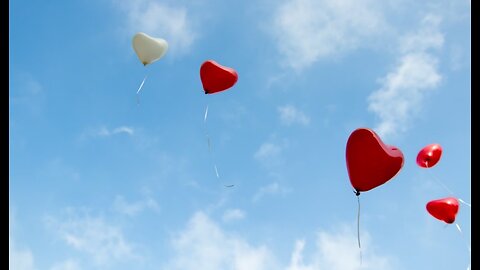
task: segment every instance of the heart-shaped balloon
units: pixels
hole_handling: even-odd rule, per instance
[[[134,49],[138,57],[143,64],[145,66],[154,62],[158,60],[164,56],[168,48],[168,44],[166,40],[159,38],[155,38],[141,32],[138,33],[133,36],[132,44]]]
[[[454,222],[459,209],[459,202],[456,198],[452,197],[448,197],[440,199],[434,200],[427,203],[426,206],[427,211],[434,217],[439,220],[446,222],[448,225]]]
[[[429,144],[420,150],[417,156],[417,157],[416,161],[418,166],[425,168],[430,168],[434,166],[439,161],[442,154],[442,149],[440,145],[438,144]]]
[[[352,132],[347,142],[346,149],[346,161],[349,178],[351,183],[358,195],[362,192],[370,190],[385,183],[391,179],[399,172],[403,165],[404,161],[403,153],[396,147],[384,144],[377,134],[373,130],[366,128],[358,128]]]
[[[227,67],[223,66],[212,60],[207,60],[201,65],[200,72],[200,76],[205,93],[206,94],[211,94],[226,90],[230,88],[237,82],[238,78],[238,74],[234,69]]]

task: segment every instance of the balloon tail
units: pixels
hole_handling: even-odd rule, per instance
[[[360,204],[359,193],[360,192],[356,191],[358,205],[357,220],[357,238],[359,250],[360,258],[360,263],[362,266],[362,252],[361,248],[360,233],[360,211],[361,209]]]
[[[458,199],[460,202],[468,206],[469,207],[471,207],[471,204],[466,202],[461,199]]]
[[[457,229],[460,233],[467,246],[468,252],[469,250],[469,254],[471,257],[471,249],[470,245],[465,239],[462,231],[459,224],[457,223],[455,223],[455,225]],[[470,262],[467,268],[467,270],[471,269],[470,268]]]
[[[214,167],[216,175],[218,179],[220,178],[216,164],[215,163]]]
[[[457,222],[456,224],[455,224],[459,232],[462,234],[462,231],[459,225],[458,224]]]
[[[438,184],[442,186],[451,196],[455,196],[453,192],[444,184],[439,180],[429,171],[428,172],[431,176],[437,183]],[[471,207],[471,204],[466,202],[459,198],[457,198],[460,202],[468,206],[469,207]],[[426,168],[431,168],[427,166]]]
[[[207,118],[208,114],[208,106],[207,104],[206,109],[204,115],[204,121],[205,133],[207,140],[208,149],[210,156],[211,160],[215,159],[213,157],[212,145],[211,140],[209,135],[208,130],[206,123]],[[214,161],[213,161],[212,161],[217,179],[220,179],[220,176],[218,171],[217,166]],[[232,187],[235,185],[231,184],[227,184],[229,185],[224,184],[225,187]]]
[[[205,123],[207,118],[208,112],[208,105],[207,105],[204,116],[204,123]]]
[[[442,186],[450,195],[453,195],[453,192],[444,184],[440,181],[429,171],[428,172],[431,176],[437,183],[438,184]],[[427,166],[427,168],[431,168],[429,167]]]
[[[136,96],[137,106],[140,102],[139,93],[143,87],[144,84],[147,77],[147,75],[145,75],[144,80],[143,78],[142,82],[139,87],[136,93]]]
[[[210,139],[207,134],[207,139],[208,149],[210,153],[211,151],[211,144]]]
[[[138,94],[141,90],[142,89],[146,79],[148,75],[145,75],[145,76],[136,93]]]

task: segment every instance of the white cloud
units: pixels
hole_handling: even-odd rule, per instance
[[[53,270],[80,270],[81,268],[76,260],[70,259],[59,263],[54,264],[54,266],[50,269]]]
[[[126,215],[130,216],[134,216],[146,209],[150,209],[155,211],[159,211],[161,209],[160,208],[157,202],[153,198],[147,197],[141,200],[134,202],[127,202],[124,198],[124,197],[119,195],[115,197],[114,205],[114,209],[119,212]]]
[[[291,105],[284,105],[286,106],[281,106],[276,109],[279,113],[280,119],[282,124],[289,126],[293,124],[308,125],[310,122],[310,118],[307,116],[301,111],[300,111],[295,107]]]
[[[255,202],[259,200],[266,195],[281,194],[285,194],[291,191],[287,188],[283,186],[282,186],[276,182],[275,182],[265,186],[261,187],[255,194],[253,198],[254,203]]]
[[[332,232],[321,231],[317,233],[316,248],[313,253],[310,262],[305,263],[303,257],[305,242],[304,240],[297,240],[293,254],[292,253],[290,264],[286,270],[318,270],[322,269],[337,270],[354,270],[358,269],[371,270],[381,269],[384,270],[393,269],[391,258],[384,256],[377,255],[371,247],[369,234],[362,234],[362,260],[360,257],[360,250],[357,243],[357,237],[350,226],[341,225],[339,230]]]
[[[295,244],[295,247],[292,255],[290,264],[287,268],[286,270],[316,270],[310,265],[304,265],[303,260],[303,251],[305,243],[305,241],[303,240],[297,240]]]
[[[436,88],[440,83],[442,78],[438,71],[438,59],[429,51],[441,48],[443,43],[443,36],[439,30],[440,18],[429,15],[423,19],[422,24],[418,31],[412,34],[405,36],[401,41],[401,50],[402,54],[396,68],[382,79],[382,87],[370,95],[368,99],[369,103],[368,109],[376,114],[379,118],[380,122],[375,129],[381,136],[386,136],[406,131],[409,127],[409,121],[421,111],[422,107],[422,102],[426,94]]]
[[[131,135],[133,135],[134,131],[133,128],[125,126],[120,126],[122,127],[118,127],[114,129],[113,128],[112,134],[125,133]]]
[[[174,257],[167,263],[164,269],[175,270],[175,269],[188,270],[194,270],[198,269],[209,270],[258,270],[275,269],[273,259],[268,249],[264,246],[253,246],[243,239],[233,234],[225,232],[205,214],[202,212],[197,212],[190,220],[185,230],[181,232],[173,239],[172,243],[175,253]]]
[[[271,248],[266,245],[251,245],[248,240],[237,234],[225,231],[203,212],[198,212],[193,215],[185,229],[177,233],[172,240],[172,246],[174,250],[174,255],[161,269],[176,270],[174,269],[191,270],[195,269],[214,270],[326,270],[376,270],[380,269],[385,270],[393,269],[392,258],[378,254],[372,247],[368,233],[362,234],[362,262],[360,262],[360,251],[357,244],[357,237],[352,226],[337,226],[338,230],[333,232],[319,231],[315,240],[316,245],[311,254],[305,254],[304,247],[307,241],[303,240],[297,240],[288,265],[282,266],[274,255]]]
[[[102,126],[98,128],[91,128],[87,130],[81,134],[81,138],[84,139],[88,137],[109,137],[114,135],[121,134],[123,133],[131,136],[134,135],[135,130],[131,127],[126,126],[122,126],[111,129],[109,129],[104,126]]]
[[[382,1],[370,0],[287,0],[277,9],[274,16],[273,25],[270,29],[274,29],[274,36],[285,65],[296,70],[300,70],[309,66],[323,58],[342,54],[369,44],[372,39],[385,31],[388,27],[381,10]]]
[[[262,144],[259,149],[255,152],[254,157],[256,159],[260,161],[261,161],[274,158],[280,155],[282,150],[282,147],[276,144],[269,142]]]
[[[152,0],[112,0],[127,14],[129,35],[132,35],[137,32],[144,32],[151,36],[165,39],[169,45],[169,53],[182,53],[186,51],[190,48],[197,36],[193,29],[194,22],[191,21],[191,16],[185,7],[178,7]]]
[[[35,269],[34,264],[34,258],[32,252],[28,249],[27,248],[23,249],[17,249],[14,244],[12,240],[9,239],[9,270],[31,270]]]
[[[41,115],[44,109],[46,102],[46,98],[45,91],[43,86],[32,74],[23,72],[16,72],[14,78],[11,83],[11,90],[10,97],[14,106],[13,107],[14,112],[18,112],[20,110],[28,110],[32,115],[37,116]],[[15,114],[11,115],[15,117]]]
[[[135,252],[133,245],[126,240],[120,227],[110,224],[101,217],[90,217],[89,215],[81,216],[72,212],[70,216],[64,220],[59,220],[53,217],[47,217],[46,221],[50,228],[57,233],[62,240],[69,246],[77,250],[90,255],[95,263],[100,266],[106,266],[118,262],[127,260],[138,259],[139,257]]]
[[[229,209],[225,211],[222,218],[224,222],[228,222],[245,218],[245,213],[243,210],[239,209]]]
[[[34,258],[33,254],[30,249],[25,247],[19,248],[16,243],[13,236],[14,234],[13,229],[17,225],[15,217],[15,213],[13,209],[9,207],[9,270],[32,270],[36,269],[34,266]]]
[[[444,42],[444,38],[443,34],[439,30],[439,26],[441,22],[441,18],[435,15],[427,14],[422,20],[420,28],[415,32],[402,37],[400,49],[402,53],[421,52],[429,51],[429,50],[442,48]]]

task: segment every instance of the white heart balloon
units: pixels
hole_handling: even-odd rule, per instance
[[[154,38],[144,33],[140,32],[133,37],[132,44],[135,51],[137,55],[140,60],[145,66],[154,62],[158,60],[165,55],[168,48],[168,44],[166,40],[159,38]]]

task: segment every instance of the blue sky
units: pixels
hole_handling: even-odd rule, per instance
[[[9,51],[9,269],[73,270],[82,269],[165,269],[240,270],[467,269],[470,262],[471,207],[462,203],[455,224],[448,225],[430,216],[425,209],[427,201],[452,196],[471,202],[471,2],[464,0],[417,1],[411,0],[297,0],[221,1],[217,0],[171,1],[140,0],[60,1],[40,1],[10,0]],[[398,147],[404,154],[404,165],[398,175],[385,184],[360,195],[361,210],[360,225],[362,264],[357,243],[357,197],[353,194],[345,162],[345,146],[350,133],[361,126],[376,130],[384,143]],[[227,91],[205,96],[199,76],[200,64],[210,59],[237,70],[239,81]],[[165,39],[170,46],[163,59],[143,67],[131,46],[132,36],[138,32]],[[444,151],[439,163],[428,170],[415,164],[417,152],[430,143],[439,143]],[[146,79],[137,105],[136,92],[145,75]],[[203,120],[208,105],[208,118]]]

